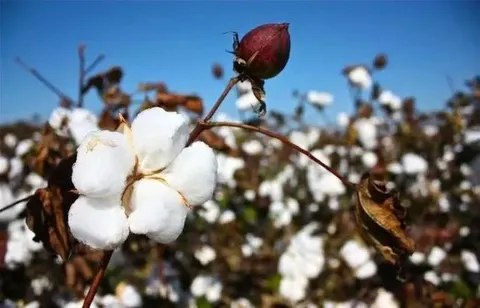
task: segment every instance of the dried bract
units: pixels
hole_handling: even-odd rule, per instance
[[[356,217],[360,232],[364,239],[375,247],[389,263],[399,266],[400,268],[406,257],[412,254],[415,249],[415,245],[413,241],[405,232],[406,227],[405,223],[406,211],[400,204],[397,192],[393,191],[388,192],[383,184],[374,180],[369,173],[365,173],[357,187],[356,192],[357,198],[355,208]]]

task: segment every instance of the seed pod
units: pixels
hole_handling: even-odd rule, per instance
[[[249,77],[255,79],[267,79],[272,78],[279,74],[285,67],[289,59],[290,51],[290,36],[288,30],[289,23],[283,23],[281,24],[265,24],[251,30],[238,43],[236,36],[234,44],[234,54],[236,57],[234,64],[234,69],[241,74],[245,74]]]

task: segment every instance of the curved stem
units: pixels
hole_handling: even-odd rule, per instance
[[[110,251],[105,251],[101,261],[100,264],[99,268],[95,275],[94,279],[90,287],[83,303],[82,308],[89,308],[97,292],[99,286],[104,276],[106,269],[111,258],[113,253],[113,250],[108,250]]]
[[[343,177],[335,170],[318,159],[308,151],[295,144],[290,141],[284,136],[275,132],[269,130],[265,128],[252,126],[240,123],[226,122],[200,122],[200,125],[207,129],[215,127],[230,127],[239,128],[260,133],[269,137],[274,138],[291,147],[306,156],[338,178],[344,185],[348,187],[352,187],[352,183]]]
[[[228,94],[233,88],[239,80],[238,77],[232,77],[227,85],[217,100],[212,108],[202,121],[203,122],[208,122],[213,116],[227,96]],[[195,141],[198,137],[205,129],[205,127],[199,123],[195,127],[191,133],[186,145],[187,146],[188,146]]]
[[[0,209],[0,213],[14,207],[16,205],[23,202],[27,201],[34,196],[33,194],[18,200]]]

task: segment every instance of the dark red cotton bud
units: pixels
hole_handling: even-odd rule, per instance
[[[222,66],[219,64],[217,63],[212,66],[212,73],[215,79],[222,79],[224,74]]]
[[[377,54],[375,58],[373,63],[375,68],[380,70],[386,67],[388,60],[386,59],[388,59],[386,54],[380,53],[381,54]]]
[[[289,59],[290,51],[290,36],[288,31],[289,23],[282,23],[280,24],[264,24],[248,32],[239,42],[234,41],[234,53],[236,57],[234,64],[234,68],[238,73],[247,75],[248,77],[261,80],[272,78],[279,74],[285,67]]]

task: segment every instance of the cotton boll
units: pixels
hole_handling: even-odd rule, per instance
[[[234,212],[230,210],[226,210],[220,215],[219,219],[219,223],[222,224],[226,224],[231,222],[235,220],[236,218],[235,214]]]
[[[216,253],[214,249],[212,247],[208,246],[203,246],[195,251],[194,254],[195,258],[203,265],[206,265],[212,262],[216,257]]]
[[[47,183],[44,178],[43,178],[39,175],[35,173],[30,173],[26,176],[25,181],[25,183],[29,185],[33,188],[36,189],[41,188],[47,185]]]
[[[158,170],[167,166],[178,156],[185,146],[188,138],[189,129],[188,124],[188,120],[185,116],[175,112],[168,112],[159,107],[154,107],[140,112],[134,120],[131,127],[133,135],[135,150],[139,159],[140,169],[143,171],[151,171]]]
[[[80,144],[87,135],[92,132],[98,130],[98,120],[95,114],[86,109],[82,108],[75,108],[70,112],[69,120],[67,125],[76,144]]]
[[[3,140],[5,145],[10,148],[14,148],[17,144],[18,140],[16,136],[10,133],[8,133],[4,136]]]
[[[340,254],[349,265],[350,267],[355,268],[360,266],[364,264],[370,260],[370,256],[369,252],[367,248],[362,246],[355,240],[350,240],[344,244],[340,250]]]
[[[350,71],[347,75],[349,82],[360,89],[366,89],[372,86],[372,79],[370,74],[367,68],[363,66],[358,66]]]
[[[372,308],[396,308],[400,307],[393,294],[383,289],[379,289],[379,290],[375,299],[374,303],[372,304]]]
[[[176,240],[183,230],[185,219],[188,212],[188,208],[183,202],[179,193],[170,187],[157,180],[151,179],[142,179],[134,184],[134,188],[131,201],[133,211],[128,218],[128,222],[130,227],[130,231],[136,234],[145,234],[154,241],[165,244]]]
[[[20,158],[16,157],[15,157],[11,159],[10,160],[10,168],[8,176],[10,180],[20,175],[23,170],[24,166],[23,162]]]
[[[364,119],[363,118],[355,120],[354,126],[358,133],[358,138],[363,147],[370,150],[376,147],[377,143],[377,129],[376,125],[372,119]]]
[[[202,142],[196,142],[184,149],[162,175],[168,184],[177,191],[181,192],[191,206],[199,205],[211,199],[216,185],[217,173],[217,161],[214,152],[209,146]]]
[[[308,91],[307,94],[307,100],[310,104],[319,106],[323,107],[324,106],[330,105],[333,101],[334,97],[330,93],[314,91]]]
[[[97,249],[108,250],[113,249],[119,246],[125,241],[128,236],[129,232],[127,220],[124,210],[120,205],[120,198],[111,198],[97,199],[80,196],[72,205],[69,211],[68,218],[68,224],[73,236],[81,242],[86,244],[91,247]]]
[[[9,160],[6,158],[2,156],[0,156],[0,175],[1,175],[7,172],[9,167]]]
[[[15,155],[19,157],[23,156],[24,155],[33,147],[34,143],[34,141],[30,139],[26,139],[21,141],[17,144],[15,151]]]
[[[280,295],[294,302],[297,302],[305,298],[306,294],[306,289],[308,285],[308,280],[304,278],[293,278],[285,277],[281,279],[280,284],[279,291]]]
[[[347,113],[339,113],[337,116],[337,124],[342,128],[346,128],[348,125],[350,121],[350,118]]]
[[[91,197],[107,197],[121,194],[125,187],[127,177],[132,171],[135,161],[135,155],[129,147],[128,141],[124,135],[118,132],[102,131],[89,133],[82,142],[77,151],[77,159],[73,166],[72,181],[76,189],[82,194]]]
[[[377,271],[377,267],[375,263],[373,261],[369,260],[369,261],[359,267],[355,269],[355,276],[359,279],[366,279],[370,278],[375,275]]]
[[[252,91],[250,91],[239,96],[236,101],[236,106],[239,111],[246,111],[255,109],[259,103],[258,99],[256,97]]]
[[[261,154],[263,150],[263,146],[260,142],[260,141],[254,139],[246,142],[242,144],[242,148],[247,154],[252,155],[256,155]]]
[[[214,223],[219,217],[220,213],[220,209],[218,205],[215,201],[211,200],[209,200],[203,204],[198,212],[200,216],[208,222],[210,223]]]
[[[7,266],[7,268],[12,269],[16,268],[19,264],[28,264],[31,260],[32,256],[28,248],[24,245],[23,241],[15,240],[10,240],[7,242],[6,253],[4,259],[4,261]]]
[[[14,198],[13,193],[10,187],[6,184],[0,183],[0,209],[8,205],[14,201]],[[9,221],[15,217],[22,210],[18,211],[15,207],[11,209],[6,211],[0,212],[0,221]]]
[[[48,121],[49,125],[54,129],[56,134],[60,136],[64,136],[64,137],[68,136],[68,130],[66,125],[63,125],[68,122],[70,114],[71,111],[69,109],[61,107],[55,108],[52,112]]]
[[[436,246],[432,248],[429,255],[428,256],[428,264],[429,262],[432,266],[436,266],[438,265],[444,260],[447,255],[447,253],[441,248]]]
[[[130,308],[137,307],[141,307],[142,303],[142,299],[141,296],[135,288],[131,285],[125,285],[123,288],[123,292],[121,292],[120,297],[119,295],[121,301],[124,306]]]
[[[372,152],[365,152],[362,156],[362,161],[365,167],[369,169],[373,167],[377,164],[378,158],[376,154]]]
[[[402,163],[405,173],[409,174],[413,174],[424,173],[426,172],[428,168],[428,164],[426,160],[422,157],[414,153],[407,153],[402,156]]]
[[[238,82],[236,86],[239,93],[241,95],[252,91],[252,87],[250,81],[246,80],[245,81],[239,82]]]
[[[480,272],[480,266],[477,258],[473,252],[465,250],[464,249],[461,253],[461,259],[466,269],[471,272],[478,273]]]

